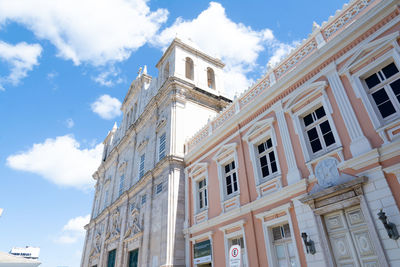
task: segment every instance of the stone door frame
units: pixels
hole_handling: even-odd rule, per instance
[[[332,267],[336,266],[332,250],[326,229],[325,228],[322,216],[328,213],[358,205],[359,205],[364,216],[367,227],[370,234],[372,242],[377,254],[379,263],[381,267],[388,267],[389,265],[384,252],[377,230],[375,226],[362,189],[363,183],[367,182],[367,177],[357,177],[350,181],[324,189],[318,192],[306,196],[300,199],[301,202],[310,206],[316,220],[319,236],[321,240],[321,245],[327,266]]]

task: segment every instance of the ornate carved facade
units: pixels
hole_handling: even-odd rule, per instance
[[[145,67],[139,71],[139,75],[132,83],[122,105],[123,119],[119,128],[115,125],[104,141],[103,161],[93,177],[97,182],[92,214],[90,223],[86,226],[87,234],[81,263],[81,267],[105,266],[184,266],[184,239],[183,235],[184,207],[184,140],[193,135],[197,125],[206,123],[208,118],[215,115],[225,107],[230,101],[219,94],[222,89],[221,76],[223,63],[175,39],[159,61],[157,67],[162,75],[153,79],[147,72]],[[191,75],[187,76],[185,70],[187,57],[191,60]],[[210,77],[204,69],[213,69],[212,88],[207,87]]]

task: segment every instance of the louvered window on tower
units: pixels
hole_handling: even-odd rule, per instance
[[[123,193],[124,189],[124,183],[125,179],[124,174],[120,176],[119,191],[119,195],[121,195]]]
[[[141,199],[141,203],[143,206],[146,202],[146,195],[142,195]]]
[[[159,141],[159,160],[161,160],[165,157],[166,153],[166,133],[164,133],[160,136]]]
[[[161,183],[157,185],[156,188],[156,194],[158,194],[162,192],[163,188],[163,184]]]
[[[140,158],[139,171],[139,179],[143,177],[144,175],[144,168],[145,158],[145,154],[142,154]]]

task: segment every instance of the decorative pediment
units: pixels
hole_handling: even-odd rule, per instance
[[[141,140],[142,141],[138,144],[137,149],[138,150],[140,151],[141,150],[146,146],[149,140],[148,138],[143,138],[145,139]]]
[[[121,162],[118,167],[119,172],[123,172],[127,165],[127,161],[125,160]]]
[[[306,84],[296,89],[290,96],[284,108],[287,110],[291,109],[297,104],[304,101],[307,95],[307,99],[309,99],[311,94],[314,94],[319,92],[323,90],[327,87],[327,82],[325,81],[318,81],[310,84]]]
[[[156,126],[156,130],[157,132],[161,129],[166,125],[166,121],[167,121],[165,117],[166,116],[162,116],[158,121]]]
[[[270,128],[272,127],[272,123],[275,121],[274,117],[270,117],[263,120],[261,120],[253,124],[253,125],[247,132],[243,137],[243,141],[244,140],[247,142],[254,140],[255,138],[259,136]]]
[[[398,50],[400,50],[398,45],[396,41],[400,34],[399,32],[395,32],[379,39],[372,41],[367,44],[362,46],[362,48],[358,49],[353,55],[343,66],[338,73],[342,74],[355,68],[366,62],[368,60],[373,60],[375,55],[379,53],[386,47],[390,46],[394,47]]]
[[[235,152],[237,145],[237,143],[230,143],[232,144],[227,144],[222,146],[218,151],[212,159],[218,162],[222,161],[223,159],[232,154]]]
[[[192,177],[195,177],[207,171],[208,164],[206,163],[198,163],[194,165],[190,171],[189,175]]]

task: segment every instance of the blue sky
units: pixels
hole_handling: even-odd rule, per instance
[[[210,2],[206,1],[138,0],[56,0],[0,0],[0,115],[1,121],[0,148],[0,208],[5,208],[0,220],[0,251],[8,251],[14,246],[39,246],[41,250],[40,259],[43,267],[70,266],[79,266],[84,237],[82,227],[87,221],[92,205],[94,180],[90,179],[99,162],[102,150],[101,143],[115,122],[121,120],[119,108],[130,84],[137,74],[139,67],[147,65],[149,75],[157,76],[155,65],[172,39],[176,36],[184,40],[190,39],[202,50],[222,59],[226,64],[225,94],[231,97],[246,89],[265,72],[268,64],[275,65],[283,56],[311,33],[313,20],[320,24],[342,7],[345,1],[336,0],[328,1],[307,0],[299,1],[228,1]]]

